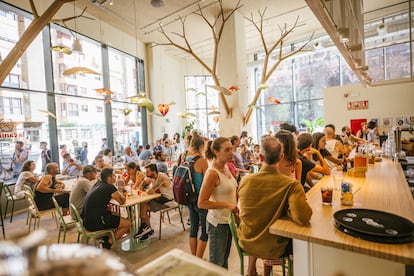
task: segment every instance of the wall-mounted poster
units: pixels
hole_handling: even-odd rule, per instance
[[[398,117],[397,116],[395,122],[397,126],[404,126],[405,124],[405,117],[401,116]]]
[[[382,126],[383,128],[387,128],[392,127],[392,117],[385,117],[383,118],[382,119]]]

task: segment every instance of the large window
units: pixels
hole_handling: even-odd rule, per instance
[[[30,45],[15,65],[1,86],[5,87],[18,88],[44,91],[45,87],[45,72],[43,64],[44,64],[42,33],[40,33]],[[0,57],[5,58],[13,48],[27,28],[31,23],[31,16],[3,3],[0,3],[0,9],[3,13],[0,13]]]
[[[186,102],[186,108],[188,121],[195,122],[193,127],[207,137],[212,136],[209,134],[219,131],[218,108],[219,101],[218,96],[218,92],[212,88],[208,88],[207,85],[213,85],[214,83],[211,76],[185,76]]]
[[[274,132],[278,130],[281,123],[285,122],[299,126],[300,129],[305,130],[309,121],[313,121],[323,117],[323,89],[327,87],[341,85],[346,80],[347,83],[355,82],[357,79],[350,74],[354,74],[350,70],[343,72],[342,68],[347,67],[340,58],[338,51],[335,48],[331,47],[308,53],[298,54],[293,58],[283,61],[267,82],[269,88],[263,91],[258,101],[257,118],[258,131],[257,135],[260,137],[270,131]],[[254,73],[254,79],[259,80],[261,65],[256,65],[249,71]],[[269,102],[269,98],[277,99],[280,103]],[[257,81],[256,87],[260,84]]]
[[[51,140],[56,148],[51,149],[55,157],[59,156],[57,145],[66,145],[73,158],[79,158],[79,147],[88,144],[88,159],[90,164],[101,149],[101,138],[106,137],[110,131],[106,124],[113,126],[113,140],[124,146],[134,141],[147,142],[141,130],[142,122],[141,114],[135,104],[128,104],[128,96],[135,95],[138,90],[145,90],[144,65],[143,61],[114,49],[105,50],[101,43],[72,32],[61,26],[52,24],[45,27],[50,33],[51,42],[47,40],[48,35],[43,36],[41,32],[19,60],[5,80],[0,89],[0,155],[1,165],[8,169],[16,140],[23,140],[30,151],[30,158],[37,162],[37,172],[41,170],[39,142]],[[5,58],[20,38],[31,21],[31,15],[8,5],[0,1],[0,61]],[[67,69],[85,66],[98,74],[89,74],[82,72],[67,75]],[[114,89],[115,94],[108,96],[97,93],[100,88]],[[75,38],[80,40],[82,51],[75,51],[72,46]],[[57,46],[72,48],[72,55],[56,50],[60,47],[52,47]],[[53,75],[45,75],[45,68],[51,68]],[[109,66],[103,70],[103,60],[109,60]],[[53,105],[57,109],[53,112],[46,111]],[[104,88],[104,79],[111,85]],[[57,127],[57,142],[53,132]],[[54,91],[48,91],[45,87],[53,87]],[[52,56],[44,56],[45,51]],[[108,114],[112,111],[113,117]]]

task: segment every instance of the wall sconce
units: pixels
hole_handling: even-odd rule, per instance
[[[338,31],[339,36],[340,40],[341,43],[345,43],[349,42],[349,28],[339,28]]]

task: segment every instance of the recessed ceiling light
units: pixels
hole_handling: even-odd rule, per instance
[[[166,3],[162,0],[151,0],[151,6],[159,8],[157,7],[163,7],[165,4]]]

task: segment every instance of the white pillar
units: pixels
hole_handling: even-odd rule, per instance
[[[239,91],[235,92],[230,96],[225,96],[229,106],[232,110],[231,116],[226,116],[226,112],[221,104],[220,107],[220,135],[226,137],[233,135],[239,135],[243,127],[242,118],[246,112],[248,103],[251,97],[248,94],[248,90],[245,43],[245,27],[244,29],[245,20],[242,15],[236,12],[226,23],[219,46],[217,67],[218,75],[221,86],[228,88],[233,85],[237,85],[240,89]]]

